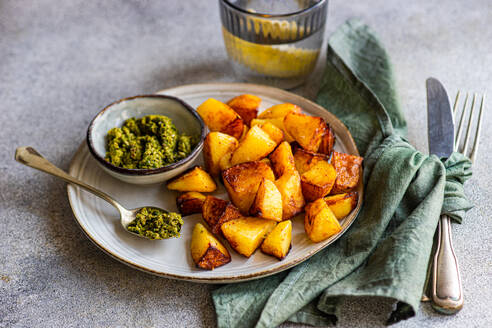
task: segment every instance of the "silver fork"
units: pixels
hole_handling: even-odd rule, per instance
[[[433,260],[431,294],[432,306],[436,311],[446,314],[453,314],[459,311],[463,305],[463,294],[461,281],[457,259],[453,249],[450,219],[447,215],[442,215],[439,221],[437,245]],[[475,93],[471,101],[471,108],[468,115],[467,114],[469,96],[467,92],[465,98],[457,131],[455,138],[455,146],[454,150],[468,156],[473,163],[475,160],[478,149],[485,97],[485,95],[482,96],[478,117],[476,124],[473,145],[470,149],[469,145],[471,140],[471,132],[474,119],[474,114],[476,106],[477,94]],[[453,117],[456,122],[457,110],[460,96],[462,92],[458,91],[453,108]],[[460,147],[464,124],[467,119],[468,121],[464,142],[462,146]]]

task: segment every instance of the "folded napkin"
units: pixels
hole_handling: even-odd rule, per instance
[[[413,316],[417,310],[426,278],[426,272],[439,215],[444,212],[460,223],[465,213],[471,207],[463,192],[463,184],[471,175],[471,162],[458,152],[445,159],[425,155],[416,150],[405,140],[406,124],[396,93],[391,66],[386,52],[370,28],[357,20],[348,20],[329,39],[328,60],[317,102],[338,117],[347,125],[364,159],[364,204],[354,224],[340,239],[311,258],[287,272],[248,282],[223,286],[212,292],[219,327],[275,327],[286,320],[318,326],[336,322],[338,298],[345,296],[371,296],[392,298],[398,303],[389,317],[388,324]]]

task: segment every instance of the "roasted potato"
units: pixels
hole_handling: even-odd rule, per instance
[[[307,151],[301,148],[296,148],[294,155],[294,160],[296,168],[301,175],[310,170],[316,164],[321,161],[328,161],[328,157],[326,155]]]
[[[336,140],[336,137],[334,133],[329,124],[326,124],[325,134],[323,136],[319,147],[318,152],[330,156],[333,150],[334,145]]]
[[[302,109],[298,106],[293,104],[287,103],[283,103],[285,104],[281,104],[275,105],[267,109],[258,115],[259,120],[260,119],[279,118],[284,118],[287,114],[292,113],[300,113]]]
[[[204,220],[211,229],[214,234],[220,234],[220,226],[224,223],[230,220],[237,218],[242,217],[238,209],[228,201],[223,200],[212,196],[207,196],[202,208],[202,215]]]
[[[202,213],[202,206],[206,198],[206,196],[198,192],[190,191],[192,192],[187,192],[180,195],[176,198],[176,202],[178,210],[183,216],[185,216],[197,213]]]
[[[219,167],[221,171],[223,171],[233,166],[231,163],[232,153],[227,153],[220,159],[219,163]]]
[[[292,170],[284,173],[280,178],[275,181],[275,184],[280,192],[282,196],[282,219],[285,220],[289,219],[301,212],[302,212],[305,202],[302,192],[300,178],[299,174],[296,170]]]
[[[205,165],[206,170],[213,176],[217,177],[220,173],[220,167],[219,163],[222,157],[229,153],[232,153],[237,148],[238,144],[237,139],[227,134],[219,132],[210,132],[206,137],[204,141],[203,148],[203,154]]]
[[[251,120],[257,117],[258,109],[261,103],[261,98],[253,95],[248,94],[244,94],[233,98],[226,103],[234,110],[234,111],[240,115],[246,125],[250,125]]]
[[[270,122],[266,122],[258,126],[263,130],[263,131],[267,133],[272,140],[277,144],[278,144],[284,140],[284,134],[282,130]]]
[[[233,204],[238,207],[242,214],[247,215],[255,197],[260,184],[263,179],[274,180],[274,175],[272,170],[268,164],[260,161],[242,163],[234,166],[233,166],[228,169],[223,171],[222,174],[224,185]]]
[[[256,194],[255,199],[250,209],[250,213],[252,216],[256,216],[277,221],[282,221],[282,197],[279,191],[274,183],[270,180],[263,179],[259,186],[258,190]]]
[[[248,131],[249,131],[249,127],[245,125],[244,126],[243,131],[239,139],[239,143],[240,141],[241,143],[246,136]]]
[[[211,131],[217,131],[225,133],[239,139],[243,132],[244,124],[242,118],[229,106],[213,98],[210,98],[196,108],[198,113]]]
[[[334,186],[331,192],[332,194],[347,192],[353,189],[358,185],[361,174],[361,170],[363,158],[358,156],[341,153],[333,151],[331,162],[335,168],[337,173],[337,178]]]
[[[237,148],[233,153],[231,160],[231,164],[234,165],[241,163],[260,160],[265,157],[276,148],[276,142],[271,139],[267,133],[257,126],[253,126],[247,133],[245,137],[239,144]]]
[[[232,248],[241,254],[249,258],[260,245],[268,233],[275,227],[276,223],[275,221],[258,218],[247,217],[243,218],[234,219],[224,223],[221,227],[222,232],[224,236],[228,241]]]
[[[231,261],[231,257],[228,251],[202,224],[198,223],[194,228],[190,245],[192,258],[197,267],[208,270],[212,270],[217,267],[227,264]]]
[[[351,192],[349,193],[345,193],[328,196],[324,198],[325,202],[332,211],[337,219],[340,220],[347,216],[357,205],[358,197],[358,192]]]
[[[263,242],[261,246],[261,251],[264,253],[275,256],[280,260],[284,259],[290,250],[291,249],[292,229],[292,223],[289,219],[281,222],[277,224],[273,230],[269,233]]]
[[[317,152],[326,129],[326,124],[323,118],[311,116],[299,113],[288,113],[284,119],[284,128],[299,144],[304,149],[310,151]]]
[[[306,213],[305,214],[304,224],[306,233],[312,242],[319,242],[324,240],[341,231],[341,227],[336,217],[326,203],[324,199],[321,198],[308,204],[305,209]]]
[[[311,202],[319,198],[321,198],[329,194],[334,184],[337,177],[337,173],[332,165],[326,161],[319,161],[309,170],[301,175],[301,182],[302,192],[304,197],[307,202]]]
[[[292,153],[290,144],[285,141],[278,146],[272,154],[270,154],[269,158],[272,164],[275,175],[278,177],[282,176],[286,172],[296,170],[295,165],[294,158]]]
[[[282,130],[284,139],[289,142],[293,142],[294,141],[293,137],[289,135],[285,129],[283,122],[283,117],[278,117],[276,118],[257,119],[253,119],[250,124],[250,126],[259,125],[263,125],[267,123],[271,123],[272,124],[281,130]]]
[[[212,192],[216,190],[216,184],[210,175],[204,170],[200,166],[195,166],[177,177],[172,179],[166,183],[169,190],[173,190],[185,192],[189,191],[206,192]]]

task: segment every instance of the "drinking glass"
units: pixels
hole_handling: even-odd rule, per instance
[[[286,89],[291,89],[303,83],[315,67],[322,45],[327,14],[328,0],[219,0],[223,36],[226,49],[237,76],[241,79],[256,83],[267,84]]]

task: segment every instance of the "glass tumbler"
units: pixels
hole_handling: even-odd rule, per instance
[[[222,25],[222,31],[226,50],[239,79],[262,84],[269,84],[280,88],[291,89],[303,83],[315,67],[323,41],[327,14],[328,0],[219,0],[220,13]]]

